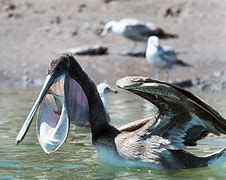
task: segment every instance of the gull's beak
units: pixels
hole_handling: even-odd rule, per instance
[[[109,92],[116,93],[118,93],[118,91],[112,88],[109,88]]]
[[[27,117],[16,138],[16,144],[21,142],[25,136],[30,126],[34,116],[40,106],[39,112],[41,112],[38,118],[37,125],[37,133],[39,141],[41,145],[44,150],[48,154],[59,147],[63,143],[66,138],[69,127],[69,123],[67,111],[68,101],[66,95],[62,100],[62,110],[60,114],[55,114],[53,110],[54,104],[53,96],[47,93],[50,87],[56,82],[64,78],[64,92],[68,91],[68,75],[62,70],[60,71],[55,71],[47,76],[43,86],[40,93],[37,98],[30,112]]]
[[[100,35],[103,37],[105,37],[107,35],[108,31],[105,27],[104,29],[101,33]]]

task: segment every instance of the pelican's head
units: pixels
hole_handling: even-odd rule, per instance
[[[120,88],[125,89],[134,93],[144,98],[149,101],[155,105],[160,109],[164,106],[164,102],[168,102],[168,104],[172,103],[178,103],[183,102],[184,98],[184,95],[179,91],[177,90],[180,88],[177,88],[167,83],[146,77],[136,76],[128,76],[118,80],[116,84]]]
[[[113,27],[117,22],[115,21],[109,21],[109,22],[105,24],[104,29],[101,34],[101,36],[105,36],[109,33],[107,32],[111,32]]]
[[[89,123],[89,119],[90,117],[88,100],[85,93],[89,92],[88,88],[82,86],[83,82],[87,80],[86,75],[83,70],[79,64],[74,58],[73,56],[65,54],[58,57],[52,60],[49,66],[48,70],[48,74],[45,81],[40,93],[36,100],[21,129],[17,136],[16,141],[17,145],[21,141],[22,141],[28,130],[28,129],[37,110],[39,110],[37,121],[36,128],[38,139],[44,151],[48,154],[52,152],[61,146],[66,139],[69,129],[69,123],[73,121],[81,121],[85,123]]]
[[[156,36],[150,36],[148,39],[148,43],[147,41],[148,45],[158,46],[159,44],[159,38]]]

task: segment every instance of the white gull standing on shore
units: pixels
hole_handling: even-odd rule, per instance
[[[177,54],[171,47],[167,46],[161,46],[159,43],[159,38],[155,36],[152,36],[148,38],[147,47],[145,57],[146,55],[146,60],[155,67],[155,78],[158,79],[160,78],[160,69],[162,69],[166,70],[165,79],[167,81],[169,81],[169,70],[175,67],[176,66],[192,66],[184,62],[177,57]]]
[[[127,18],[123,19],[119,20],[121,21],[110,21],[105,25],[104,29],[101,34],[103,36],[105,36],[109,33],[107,32],[112,32],[133,41],[134,42],[134,46],[133,46],[131,51],[133,51],[135,48],[137,44],[135,43],[138,41],[143,42],[147,42],[147,39],[151,36],[156,36],[162,39],[172,38],[176,38],[177,36],[178,35],[164,32],[164,30],[160,28],[155,26],[153,23],[147,22],[147,23],[136,19],[132,19]]]

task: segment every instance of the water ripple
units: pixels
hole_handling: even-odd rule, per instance
[[[0,168],[0,179],[121,179],[195,179],[226,179],[226,168],[204,168],[189,170],[179,170],[175,171],[142,169],[132,168],[120,168],[100,163],[98,160],[95,150],[90,141],[91,137],[90,130],[71,126],[69,136],[64,145],[57,151],[50,155],[46,155],[41,148],[38,142],[35,131],[35,123],[33,123],[24,141],[18,146],[15,145],[15,139],[16,135],[32,105],[39,90],[29,89],[7,89],[5,90],[0,90],[0,97],[1,101],[0,108]],[[112,124],[119,126],[136,119],[141,118],[156,111],[153,106],[146,102],[144,100],[129,93],[120,92],[117,97],[115,95],[110,96],[110,114],[112,118]],[[209,138],[199,142],[199,146],[195,147],[190,147],[187,149],[200,155],[204,155],[215,151],[226,145],[225,136],[221,137],[210,136]],[[214,103],[220,103],[212,105],[220,108],[225,107],[226,102],[223,98],[216,98],[220,100]]]

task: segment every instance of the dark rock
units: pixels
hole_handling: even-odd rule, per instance
[[[174,9],[170,7],[168,8],[167,8],[164,15],[162,16],[166,17],[170,16],[173,17],[178,17],[180,14],[181,13],[181,9],[177,8],[179,9]]]
[[[61,22],[61,17],[60,16],[56,16],[54,19],[50,20],[50,23],[53,24],[60,24]]]
[[[78,47],[65,50],[59,52],[62,53],[69,53],[73,55],[103,55],[108,53],[108,48],[104,46],[98,45],[87,45],[79,47]]]
[[[126,52],[120,53],[120,55],[125,56],[138,57],[145,57],[145,51],[141,51],[143,52]]]
[[[58,16],[57,15],[55,22],[57,23],[55,24],[60,24],[61,22],[61,18]]]
[[[73,37],[79,34],[78,33],[76,30],[71,33],[71,34]]]
[[[189,80],[185,80],[177,82],[172,83],[173,85],[183,88],[190,88],[194,86],[194,84],[192,80],[193,79],[187,79]]]
[[[78,10],[79,13],[83,12],[83,9],[86,8],[86,4],[80,4]]]
[[[22,15],[17,13],[11,13],[11,12],[7,14],[7,18],[22,18]]]
[[[5,11],[12,11],[16,9],[16,5],[12,4],[9,4],[5,9]]]
[[[224,71],[220,71],[222,72],[217,72],[212,75],[208,76],[201,77],[197,77],[193,79],[183,80],[184,81],[173,82],[172,84],[182,88],[192,88],[194,87],[202,91],[214,92],[218,92],[221,91],[226,88],[226,75]]]
[[[104,3],[109,3],[115,0],[104,0]]]

